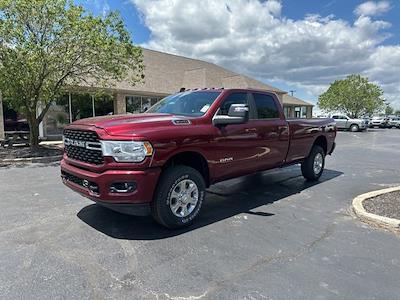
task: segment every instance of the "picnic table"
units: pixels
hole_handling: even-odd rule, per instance
[[[15,144],[23,144],[29,146],[30,135],[30,131],[5,131],[5,139],[1,140],[0,141],[1,146],[3,147],[7,146],[11,147]]]

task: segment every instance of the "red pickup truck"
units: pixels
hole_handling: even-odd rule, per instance
[[[252,173],[293,164],[300,163],[303,176],[308,180],[318,180],[324,169],[325,156],[332,153],[335,147],[336,127],[333,119],[296,119],[286,120],[280,103],[275,94],[262,91],[238,89],[205,89],[186,91],[168,96],[153,106],[145,114],[108,116],[78,120],[64,129],[65,150],[61,166],[61,174],[63,181],[67,186],[99,204],[120,212],[135,215],[143,215],[152,214],[156,221],[169,228],[177,228],[191,224],[200,212],[206,193],[206,188],[215,183],[232,178]]]

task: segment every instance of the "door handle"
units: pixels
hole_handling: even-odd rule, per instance
[[[278,126],[278,129],[280,133],[285,130],[287,130],[288,126]]]
[[[246,130],[244,130],[248,133],[255,132],[258,130],[255,128],[246,128]]]

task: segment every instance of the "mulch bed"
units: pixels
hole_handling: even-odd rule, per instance
[[[363,206],[367,212],[382,216],[391,218],[400,219],[400,191],[396,191],[389,193],[383,194],[363,201]]]
[[[7,148],[0,147],[0,161],[6,159],[28,158],[47,157],[53,156],[62,155],[62,151],[59,147],[53,146],[40,146],[36,149],[31,149],[30,147],[22,146],[16,146],[12,147],[5,147]]]

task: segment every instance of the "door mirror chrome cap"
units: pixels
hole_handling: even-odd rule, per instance
[[[215,126],[222,125],[237,124],[241,124],[246,123],[249,119],[249,109],[248,105],[244,104],[232,104],[229,109],[228,114],[229,115],[215,115],[213,119],[213,123]]]

